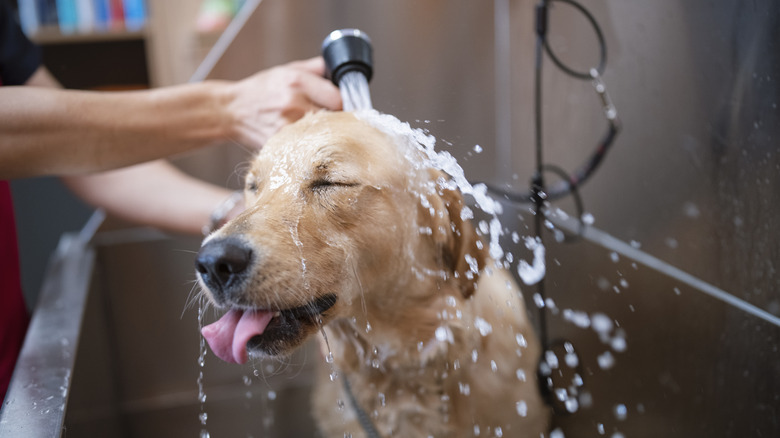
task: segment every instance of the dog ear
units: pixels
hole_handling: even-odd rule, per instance
[[[486,265],[488,257],[488,251],[478,235],[474,226],[469,217],[464,217],[465,202],[462,193],[456,189],[444,188],[441,184],[437,184],[437,198],[432,204],[436,211],[436,227],[433,231],[433,235],[440,249],[441,262],[444,268],[451,272],[460,287],[463,296],[467,298],[473,294],[479,274]]]

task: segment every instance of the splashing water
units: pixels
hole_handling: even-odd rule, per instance
[[[502,213],[502,205],[487,194],[487,187],[483,184],[472,185],[467,179],[464,171],[455,158],[449,152],[435,150],[436,138],[420,129],[412,128],[408,123],[402,122],[394,116],[377,112],[372,110],[356,112],[356,116],[393,138],[397,140],[396,144],[409,146],[404,152],[408,161],[418,170],[433,168],[441,171],[450,176],[450,180],[440,179],[435,182],[439,190],[458,190],[465,196],[472,196],[479,209],[492,217],[489,223],[480,224],[479,231],[484,234],[489,234],[489,252],[491,257],[498,262],[504,254],[499,242],[499,238],[503,233],[498,215]],[[467,206],[461,212],[461,218],[465,220],[474,218],[473,212]],[[422,153],[422,162],[417,156]]]
[[[339,82],[339,87],[343,102],[343,111],[355,111],[373,109],[369,88],[368,80],[363,73],[356,71],[349,71],[343,75]]]
[[[525,245],[529,250],[533,251],[533,262],[530,264],[524,260],[520,260],[518,266],[518,274],[524,283],[529,286],[537,283],[543,279],[546,273],[545,258],[545,248],[538,237],[525,237]]]

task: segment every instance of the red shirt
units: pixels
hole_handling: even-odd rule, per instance
[[[10,188],[8,182],[0,180],[0,397],[4,398],[20,350],[23,342],[29,321],[29,317],[23,296],[21,287],[16,230]]]
[[[0,399],[4,398],[26,331],[29,319],[21,288],[16,230],[9,184],[5,181],[0,181]],[[40,50],[29,41],[18,26],[15,15],[8,2],[0,0],[0,85],[24,85],[41,64]]]

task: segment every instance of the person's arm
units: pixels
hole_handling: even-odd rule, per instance
[[[113,215],[135,223],[153,226],[169,231],[193,234],[199,234],[209,222],[214,209],[232,196],[229,190],[203,182],[182,172],[164,159],[96,174],[66,176],[61,178],[68,188],[86,202],[96,207],[104,208]],[[39,67],[26,82],[26,86],[43,87],[57,89],[63,87],[45,67]]]
[[[115,216],[135,223],[149,225],[169,231],[198,235],[209,224],[210,218],[215,209],[231,197],[232,193],[227,189],[213,185],[187,175],[166,161],[160,160],[93,175],[62,177],[66,185],[83,200],[94,206],[103,208]]]
[[[200,181],[182,172],[164,159],[116,170],[92,174],[64,176],[61,180],[78,196],[91,205],[103,208],[113,215],[136,223],[153,226],[169,231],[198,234],[208,225],[215,209],[232,196],[230,190]],[[318,81],[304,80],[308,85],[308,91],[317,95],[317,100],[313,103],[301,98],[301,93],[286,93],[287,96],[297,96],[298,102],[284,103],[284,91],[276,91],[277,96],[266,94],[268,107],[286,108],[287,114],[279,111],[276,118],[273,110],[257,111],[254,115],[259,126],[254,126],[248,117],[245,121],[255,139],[246,140],[247,144],[255,145],[260,144],[286,121],[293,121],[304,113],[296,113],[295,108],[315,107],[320,106],[335,107],[340,106],[340,95],[335,96],[336,102],[328,102],[329,95],[327,86],[324,93],[318,92]],[[265,86],[283,88],[284,81],[294,81],[296,77],[290,78],[286,68],[276,68],[256,75],[246,80],[261,83],[254,88]],[[56,89],[62,87],[45,67],[41,67],[27,80],[26,85]],[[286,67],[296,68],[296,64],[306,63],[317,73],[320,60],[316,59],[290,64]],[[227,215],[236,214],[243,206],[239,204]],[[240,95],[245,99],[252,99],[252,95]],[[253,84],[241,84],[247,88]],[[252,107],[248,102],[244,107]]]
[[[127,92],[98,92],[63,90],[30,86],[0,88],[0,179],[45,175],[70,175],[112,169],[156,159],[227,140],[257,149],[280,127],[301,117],[305,112],[321,108],[338,109],[342,105],[338,89],[322,77],[324,66],[322,59],[318,57],[269,69],[237,82],[212,81],[151,90]],[[35,75],[29,83],[34,84]]]

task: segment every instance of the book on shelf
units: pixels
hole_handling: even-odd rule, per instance
[[[18,0],[20,21],[23,29],[27,35],[32,37],[42,29],[48,29],[57,28],[61,34],[86,34],[95,32],[118,31],[123,29],[133,32],[142,30],[145,26],[148,18],[147,9],[145,0]]]

